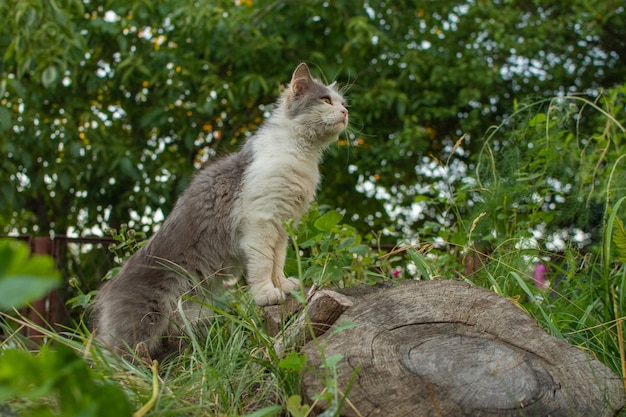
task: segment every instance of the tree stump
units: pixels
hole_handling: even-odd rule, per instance
[[[300,310],[303,306],[290,296],[284,304],[264,307],[265,319],[265,326],[268,334],[275,336],[281,333],[274,345],[274,349],[279,357],[283,356],[286,350],[301,347],[316,337],[325,333],[341,315],[345,311],[352,306],[352,301],[346,296],[336,292],[327,290],[321,290],[314,293],[308,302],[305,310]],[[299,313],[290,325],[281,332],[285,320],[296,313]]]
[[[405,284],[357,299],[337,322],[353,322],[357,326],[338,332],[329,332],[302,348],[313,368],[303,375],[303,394],[310,404],[314,402],[314,396],[325,390],[320,376],[324,371],[322,350],[325,358],[340,353],[344,358],[337,364],[339,389],[344,392],[355,369],[356,377],[342,411],[341,416],[496,416],[611,416],[625,404],[623,382],[604,365],[584,352],[548,334],[512,302],[489,291],[459,281],[429,281]],[[326,406],[318,402],[315,412],[321,412]]]

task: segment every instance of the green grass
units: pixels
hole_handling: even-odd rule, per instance
[[[303,358],[297,355],[286,360],[278,357],[274,347],[276,339],[268,336],[262,327],[261,310],[254,305],[245,289],[234,289],[232,301],[223,309],[215,308],[216,318],[208,324],[201,337],[192,332],[187,336],[188,347],[180,356],[172,358],[159,365],[157,372],[137,358],[133,362],[110,355],[94,342],[89,330],[83,324],[57,332],[37,326],[17,314],[2,314],[2,330],[5,335],[0,350],[14,350],[35,356],[65,346],[86,365],[96,384],[111,381],[122,390],[136,416],[140,417],[143,406],[148,416],[262,416],[287,415],[286,408],[291,407],[292,415],[296,416],[299,402],[299,374],[303,368]],[[515,241],[508,240],[484,260],[484,266],[467,279],[512,300],[534,317],[542,327],[555,336],[566,340],[595,356],[621,376],[625,361],[622,334],[622,320],[626,315],[625,295],[626,269],[611,262],[607,268],[600,262],[592,262],[567,273],[555,294],[535,288],[529,275],[527,250],[515,249]],[[59,402],[59,392],[51,389],[38,398],[14,397],[7,403],[20,415],[37,415],[39,408],[49,406],[55,415],[64,416],[64,405]],[[423,274],[438,277],[446,275],[445,268],[462,266],[448,263],[441,267],[428,258],[435,254],[431,246],[430,253],[407,248],[405,262],[416,264]],[[23,327],[37,330],[47,338],[44,349],[35,346],[19,332]],[[34,386],[42,381],[32,380]]]
[[[151,406],[150,415],[242,416],[261,409],[280,410],[288,397],[298,392],[298,374],[289,369],[282,368],[273,347],[274,341],[260,328],[261,320],[248,298],[244,297],[241,304],[236,304],[231,312],[221,311],[221,315],[206,326],[206,337],[188,336],[189,347],[182,355],[164,361],[158,368],[156,402]],[[142,363],[137,357],[134,361],[111,356],[97,345],[85,328],[75,329],[58,333],[36,326],[22,317],[13,315],[3,315],[5,333],[10,335],[1,343],[0,348],[30,352],[32,343],[18,332],[20,326],[38,330],[48,338],[47,346],[67,346],[88,364],[95,373],[117,383],[127,395],[133,408],[138,410],[153,397],[153,372],[149,364]],[[20,415],[27,415],[39,401],[53,401],[54,396],[52,391],[34,402],[22,401],[13,404]],[[56,412],[63,413],[63,407]]]
[[[122,390],[133,412],[146,408],[148,416],[260,416],[289,415],[286,410],[289,403],[294,417],[299,403],[299,375],[303,365],[292,366],[277,356],[274,346],[276,340],[263,331],[260,310],[254,305],[245,289],[235,289],[232,301],[223,309],[216,309],[217,317],[208,324],[202,337],[191,333],[187,336],[188,347],[184,354],[161,363],[155,375],[149,364],[121,359],[110,355],[95,343],[88,329],[83,324],[57,332],[39,327],[16,314],[2,316],[2,330],[5,335],[0,350],[16,350],[31,355],[41,355],[31,341],[20,334],[20,328],[27,327],[41,332],[47,339],[45,346],[53,351],[61,345],[66,346],[87,366],[96,384],[111,381]],[[626,283],[626,269],[612,263],[606,269],[601,262],[592,262],[569,272],[553,295],[535,287],[529,274],[527,250],[517,249],[514,240],[507,240],[484,260],[484,266],[466,279],[512,300],[534,317],[542,327],[555,336],[564,339],[597,357],[621,376],[625,362],[623,346],[619,336],[626,311],[624,294]],[[51,389],[38,398],[12,397],[8,403],[19,415],[37,415],[38,410],[48,404],[54,415],[68,416],[59,400],[59,392]],[[435,252],[431,246],[427,252],[407,248],[405,262],[416,264],[423,275],[452,277],[447,268],[461,268],[460,264],[437,265],[432,259]],[[42,381],[32,380],[32,384],[36,385]]]

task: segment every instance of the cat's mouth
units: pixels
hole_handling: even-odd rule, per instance
[[[348,116],[344,115],[343,117],[338,117],[333,120],[329,120],[326,124],[326,132],[334,135],[340,133],[346,129],[348,125]]]

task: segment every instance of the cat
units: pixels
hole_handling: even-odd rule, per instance
[[[139,347],[152,358],[161,356],[171,349],[167,340],[181,324],[179,305],[190,321],[202,319],[197,303],[186,301],[179,304],[182,296],[199,296],[198,285],[206,286],[244,276],[255,303],[262,306],[281,303],[289,292],[299,288],[299,280],[285,277],[283,272],[288,240],[284,222],[299,219],[307,210],[315,197],[320,178],[318,166],[326,148],[335,142],[348,125],[348,113],[345,100],[335,83],[327,85],[312,77],[308,65],[301,63],[295,70],[291,80],[270,116],[237,152],[210,162],[196,173],[159,229],[140,250],[127,260],[116,277],[103,285],[94,303],[96,339],[112,349],[123,352]]]

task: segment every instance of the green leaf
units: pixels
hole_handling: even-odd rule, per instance
[[[93,371],[76,353],[60,343],[52,350],[46,345],[36,355],[29,352],[10,349],[3,350],[0,354],[0,403],[12,398],[22,398],[36,400],[47,399],[39,402],[35,410],[21,414],[27,416],[53,415],[63,417],[77,416],[122,417],[131,415],[131,406],[120,386],[105,380]],[[54,397],[56,405],[51,405],[50,397]]]
[[[9,239],[0,241],[0,310],[8,310],[14,308],[19,308],[42,297],[59,285],[60,281],[59,275],[54,266],[52,257],[41,255],[30,256],[29,249],[25,243]]]
[[[314,225],[318,230],[323,231],[331,231],[339,222],[344,216],[335,210],[331,210],[318,218],[315,222]]]
[[[322,234],[319,234],[313,238],[309,239],[306,241],[299,244],[299,247],[302,248],[302,249],[311,247],[318,243],[321,239],[322,238]]]
[[[539,126],[545,124],[547,118],[546,117],[545,113],[537,113],[537,114],[533,116],[533,118],[529,121],[529,125],[530,127],[534,127]]]
[[[399,118],[403,118],[405,116],[406,110],[406,105],[405,101],[401,98],[396,101],[396,111]]]
[[[120,167],[121,171],[126,177],[130,177],[134,180],[140,180],[140,175],[138,170],[129,157],[124,156],[120,158]]]
[[[9,61],[10,58],[14,55],[16,47],[18,40],[16,36],[16,39],[12,42],[10,43],[5,52],[4,57],[4,61]]]
[[[619,217],[615,217],[614,222],[614,229],[612,238],[617,250],[617,256],[620,262],[626,262],[626,230],[625,226],[623,222]]]
[[[360,244],[350,248],[349,252],[355,254],[359,255],[363,255],[367,254],[370,250],[369,246],[364,244]]]
[[[269,406],[253,412],[249,414],[245,415],[245,417],[266,417],[277,416],[282,411],[282,407],[278,405],[272,405],[274,406]]]
[[[319,265],[314,265],[307,269],[303,275],[304,280],[305,279],[312,278],[316,282],[323,270],[323,268]]]
[[[336,368],[337,364],[344,358],[344,355],[340,354],[334,354],[336,355],[332,355],[325,358],[324,365],[325,368],[333,369]]]
[[[415,250],[409,250],[408,253],[409,257],[416,267],[420,273],[421,279],[427,280],[431,278],[434,274],[431,263],[423,254]]]
[[[310,407],[307,405],[302,405],[302,398],[298,395],[291,395],[287,400],[286,407],[288,412],[290,413],[291,417],[306,417],[310,411]]]
[[[344,275],[344,268],[347,268],[349,266],[344,260],[338,259],[340,260],[332,260],[327,263],[325,267],[324,276],[325,280],[332,282],[336,282],[342,279]]]
[[[605,269],[609,271],[610,264],[613,260],[611,253],[611,238],[615,243],[614,236],[614,226],[618,229],[623,225],[621,221],[617,216],[617,214],[622,203],[626,202],[626,196],[619,199],[612,207],[608,207],[608,211],[609,216],[606,223],[605,230],[605,235],[603,240],[604,264]],[[620,247],[618,246],[617,250],[620,251]],[[621,239],[619,239],[621,244]]]
[[[139,125],[144,128],[151,127],[161,124],[158,121],[163,118],[163,110],[160,108],[156,108],[146,113],[139,119]]]
[[[332,335],[337,334],[349,329],[353,328],[358,327],[358,324],[354,322],[346,321],[348,320],[343,320],[342,322],[337,325],[333,326],[332,333],[331,332]]]
[[[339,250],[345,249],[352,246],[356,243],[356,237],[352,236],[349,237],[344,239],[340,242],[340,243],[337,248]]]
[[[299,373],[306,365],[306,356],[295,352],[292,352],[278,363],[279,368],[293,370]]]
[[[72,307],[70,308],[82,308],[84,309],[91,305],[93,297],[97,294],[97,290],[95,290],[85,294],[80,294],[77,296],[68,300],[65,304]]]
[[[70,189],[71,183],[71,179],[70,175],[67,171],[63,171],[58,174],[59,180],[59,186],[60,184],[62,190],[66,191]]]

